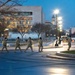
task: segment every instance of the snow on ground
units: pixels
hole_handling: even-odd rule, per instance
[[[23,37],[23,38],[28,39],[30,37],[33,39],[37,39],[38,37],[39,36],[35,33],[25,33]],[[22,38],[21,34],[19,33],[15,33],[9,32],[9,37],[8,38],[14,39],[18,37]]]

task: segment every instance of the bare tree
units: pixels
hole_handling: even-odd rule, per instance
[[[14,6],[18,6],[16,5],[22,6],[24,2],[28,1],[26,0],[0,0],[0,12],[3,12],[8,10]]]
[[[40,35],[43,31],[44,33],[44,24],[39,23],[35,23],[37,24],[34,24],[31,30],[34,32],[36,32],[38,35],[38,39]]]
[[[11,7],[12,8],[15,6],[22,6],[23,3],[27,1],[28,0],[0,0],[0,27],[4,27],[2,31],[0,28],[0,32],[2,32],[2,34],[5,29],[6,28],[7,28],[9,24],[9,20],[8,19],[6,24],[5,22],[6,22],[5,18],[6,19],[5,17],[10,17],[5,15],[8,13],[10,13],[17,10],[17,9],[14,10],[13,8],[11,11]],[[11,15],[11,17],[14,17],[16,15]],[[5,27],[5,25],[6,25],[6,26]]]
[[[22,40],[25,39],[23,38],[26,33],[31,29],[31,26],[29,24],[28,26],[20,25],[21,26],[17,26],[17,32],[20,33],[21,37],[22,35]]]
[[[0,23],[0,37],[2,33],[3,35],[4,33],[4,31],[6,27],[7,26]]]

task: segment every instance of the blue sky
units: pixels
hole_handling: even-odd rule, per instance
[[[75,27],[75,0],[28,0],[22,4],[25,6],[41,6],[43,9],[43,11],[45,15],[45,20],[47,21],[51,21],[52,16],[53,14],[53,10],[58,8],[60,11],[59,17],[60,16],[64,17],[63,18],[63,28],[67,29],[70,28]]]

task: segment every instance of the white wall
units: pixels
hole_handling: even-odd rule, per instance
[[[24,39],[28,39],[30,37],[33,39],[37,39],[38,37],[39,36],[35,33],[28,33],[30,34],[26,33],[23,37]],[[19,33],[15,33],[9,32],[9,34],[8,38],[16,39],[18,37],[22,38],[21,34]]]
[[[32,17],[32,21],[31,24],[38,23],[43,23],[44,19],[44,16],[43,11],[41,6],[14,6],[12,9],[14,9],[18,12],[30,12],[34,13],[30,16],[28,17]],[[10,10],[11,10],[11,9],[10,9]]]

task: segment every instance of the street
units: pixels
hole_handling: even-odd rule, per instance
[[[75,11],[74,9],[75,5],[75,0],[0,0],[0,75],[75,75],[75,23],[74,25],[75,19],[75,15],[74,17]]]
[[[24,52],[20,52],[18,49],[15,54],[13,50],[12,51],[11,49],[9,53],[8,53],[5,51],[1,52],[0,55],[0,75],[75,75],[75,61],[73,60],[65,60],[59,59],[47,58],[46,55],[49,54],[54,54],[58,51],[57,50],[61,51],[65,48],[66,49],[67,49],[65,45],[64,48],[54,48],[51,49],[47,48],[49,49],[44,49],[44,51],[42,52],[38,52],[36,47],[33,49],[35,49],[34,52],[31,52],[29,49],[25,54]]]

